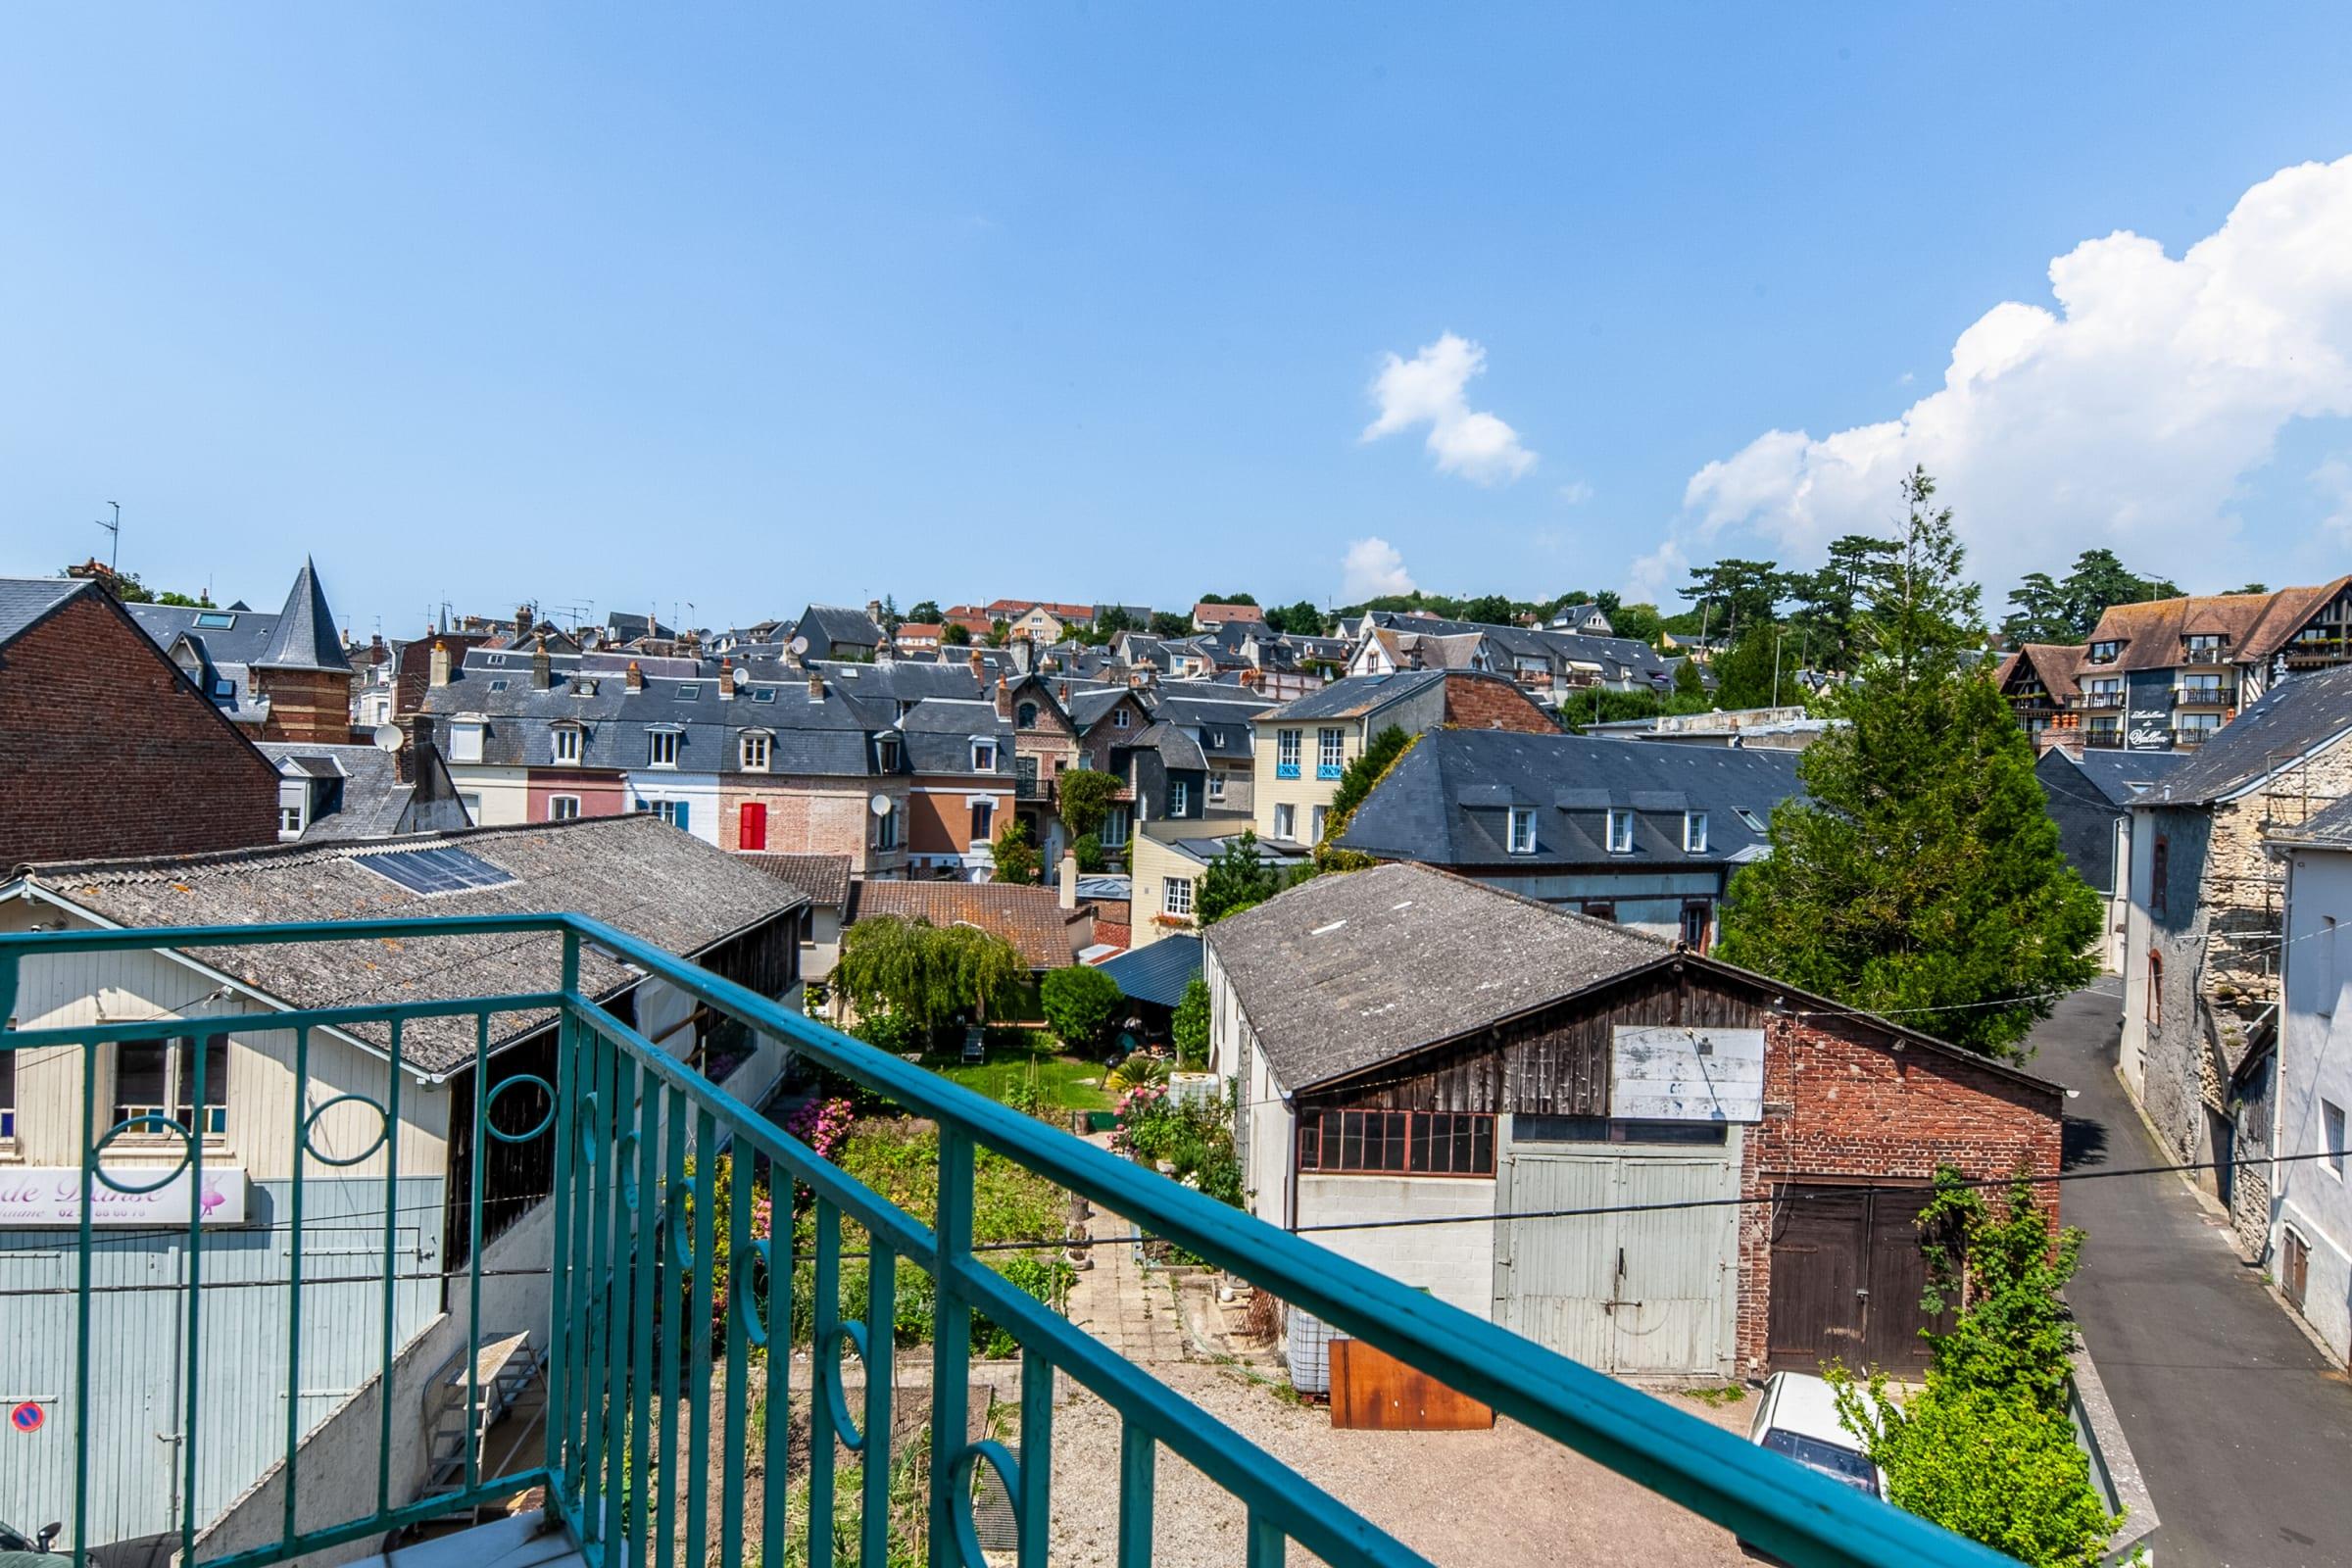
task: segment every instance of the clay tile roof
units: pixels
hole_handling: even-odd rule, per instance
[[[2284,647],[2315,614],[2352,585],[2352,577],[2341,577],[2326,584],[2281,589],[2261,595],[2239,594],[2187,597],[2110,607],[2103,613],[2088,642],[2122,641],[2126,644],[2117,662],[2099,669],[2132,670],[2170,667],[2180,662],[2182,636],[2219,634],[2227,638],[2232,662],[2267,661]]]
[[[890,880],[861,882],[857,887],[853,921],[883,916],[924,920],[937,927],[965,923],[1007,939],[1021,955],[1028,968],[1038,970],[1072,966],[1078,950],[1092,941],[1089,917],[1060,908],[1055,889],[1040,885]]]
[[[852,858],[845,854],[804,854],[773,852],[741,853],[737,858],[805,894],[811,903],[820,906],[840,907],[847,904],[851,882]]]
[[[2052,698],[2061,705],[2076,696],[2079,688],[2079,673],[2087,652],[2085,645],[2058,645],[2028,643],[2002,661],[1995,674],[1995,684],[2005,690],[2012,679],[2024,666],[2039,677]]]

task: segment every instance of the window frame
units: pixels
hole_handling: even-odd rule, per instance
[[[547,799],[547,821],[577,820],[581,815],[581,797],[575,794],[551,794]],[[569,811],[562,809],[567,803]]]
[[[1708,813],[1703,810],[1686,809],[1684,813],[1684,850],[1685,854],[1703,855],[1708,851]]]
[[[2162,1028],[2163,997],[2163,962],[2160,955],[2150,952],[2145,976],[2145,995],[2143,999],[2143,1010],[2148,1028],[2153,1030]]]
[[[676,728],[649,728],[647,732],[648,746],[648,768],[676,769],[679,765],[679,758],[682,748],[683,732]]]
[[[1344,774],[1346,763],[1346,732],[1343,727],[1323,726],[1318,728],[1317,780],[1336,780]]]
[[[13,1146],[18,1136],[18,1096],[16,1063],[18,1052],[0,1052],[0,1147]]]
[[[2344,1107],[2323,1098],[2321,1102],[2322,1139],[2323,1156],[2319,1162],[2324,1172],[2340,1183],[2346,1178],[2344,1150],[2345,1146],[2346,1113]]]
[[[997,771],[1002,751],[994,739],[975,739],[971,742],[970,755],[970,770],[977,773],[993,773]]]
[[[1630,808],[1608,808],[1605,812],[1604,833],[1604,851],[1611,856],[1634,854],[1636,845],[1635,812]]]
[[[1168,782],[1168,814],[1172,817],[1183,817],[1188,813],[1190,805],[1189,780],[1172,777]]]
[[[1506,853],[1515,856],[1531,856],[1537,853],[1538,841],[1536,811],[1533,807],[1511,806],[1506,808]]]
[[[1283,802],[1274,804],[1272,821],[1272,837],[1283,842],[1298,843],[1296,832],[1296,807],[1294,803]]]
[[[762,730],[743,731],[739,736],[739,771],[766,773],[772,769],[772,736]]]
[[[969,803],[969,825],[968,842],[974,845],[993,843],[996,803],[992,800],[981,800]]]
[[[1418,1179],[1493,1180],[1497,1172],[1498,1126],[1494,1113],[1372,1109],[1336,1107],[1300,1114],[1293,1142],[1293,1164],[1298,1175],[1393,1177]],[[1375,1162],[1363,1156],[1376,1143],[1379,1152]],[[1442,1169],[1435,1158],[1441,1148],[1446,1152]],[[1336,1148],[1337,1159],[1325,1158]]]
[[[1225,801],[1227,792],[1227,779],[1223,770],[1213,768],[1208,770],[1205,776],[1204,799],[1207,804],[1221,804]]]
[[[1192,879],[1162,875],[1162,915],[1174,918],[1192,919],[1195,906],[1195,889]]]
[[[1276,774],[1277,778],[1294,779],[1299,778],[1303,730],[1299,728],[1278,728],[1276,732]]]
[[[571,723],[559,723],[551,728],[551,759],[556,765],[579,765],[584,755],[584,731],[581,726]]]
[[[158,1115],[184,1128],[203,1111],[202,1137],[208,1146],[226,1144],[231,1073],[230,1035],[223,1029],[201,1034],[172,1035],[119,1042],[109,1056],[109,1092],[114,1125],[121,1126],[135,1119],[133,1115]],[[127,1048],[150,1047],[163,1051],[161,1103],[130,1106],[122,1098],[122,1057]],[[220,1071],[206,1074],[204,1104],[182,1103],[183,1093],[192,1097],[195,1085],[185,1077],[189,1044],[199,1042],[208,1053],[219,1051]],[[123,1132],[122,1138],[134,1144],[174,1141],[180,1134],[151,1124]],[[185,1121],[178,1113],[188,1111]]]

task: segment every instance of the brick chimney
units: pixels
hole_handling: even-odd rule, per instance
[[[451,657],[445,642],[437,639],[430,650],[428,682],[431,687],[447,687],[451,678]]]
[[[970,650],[968,657],[968,665],[971,673],[976,680],[985,679],[985,662],[981,651],[976,647]]]
[[[1058,864],[1057,887],[1059,907],[1065,911],[1075,911],[1077,905],[1078,862],[1074,854],[1065,850]]]
[[[997,685],[995,699],[998,717],[1008,722],[1012,716],[1013,709],[1008,682],[1005,676],[1000,675]]]
[[[552,676],[551,659],[547,650],[544,636],[533,640],[529,676],[531,690],[544,691],[549,689]]]
[[[718,698],[722,701],[731,701],[735,698],[734,669],[730,659],[721,657],[718,673]]]
[[[821,703],[825,697],[825,685],[822,672],[812,667],[808,670],[808,695],[810,702]]]
[[[633,660],[627,664],[624,674],[624,688],[627,692],[634,693],[642,692],[644,688],[644,677],[639,663]]]
[[[517,645],[530,637],[535,623],[535,617],[532,607],[526,604],[518,607],[515,612],[514,625]]]

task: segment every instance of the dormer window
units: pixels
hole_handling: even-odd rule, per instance
[[[739,748],[740,765],[743,770],[764,772],[770,768],[771,737],[763,732],[746,732],[740,738]]]
[[[2120,640],[2111,640],[2090,643],[2087,660],[2094,663],[2112,663],[2119,658],[2124,643]]]
[[[478,718],[454,721],[451,730],[450,761],[463,763],[477,763],[482,762],[484,722]]]
[[[2221,634],[2195,634],[2184,637],[2184,651],[2191,659],[2219,657],[2227,647],[2228,638]]]
[[[885,735],[876,739],[877,771],[884,773],[893,773],[899,769],[899,739],[895,736]]]
[[[583,731],[575,725],[559,725],[551,731],[552,754],[554,761],[560,764],[578,764],[582,754]]]
[[[1522,807],[1507,808],[1507,851],[1513,855],[1533,855],[1537,848],[1536,815],[1534,808]]]
[[[998,745],[993,739],[974,739],[971,744],[971,770],[975,772],[994,773],[998,766]]]
[[[672,729],[648,731],[648,766],[653,767],[673,767],[677,766],[682,736],[680,731]]]
[[[1684,851],[1690,854],[1702,854],[1707,850],[1708,834],[1708,821],[1706,811],[1686,810],[1684,814]]]
[[[1631,854],[1635,848],[1634,813],[1630,808],[1610,808],[1607,813],[1606,822],[1607,852],[1613,855]]]

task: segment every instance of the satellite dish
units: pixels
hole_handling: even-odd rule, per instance
[[[870,812],[877,817],[889,816],[895,808],[893,801],[886,795],[878,793],[870,797],[869,806]]]
[[[741,665],[737,665],[732,667],[731,676],[731,683],[736,689],[740,689],[747,685],[749,680],[748,669]]]
[[[375,748],[386,753],[396,753],[401,750],[405,742],[404,733],[397,725],[386,723],[375,727],[372,736],[372,742]]]
[[[809,646],[808,641],[805,636],[795,635],[788,645],[789,651],[796,656],[806,656]]]

